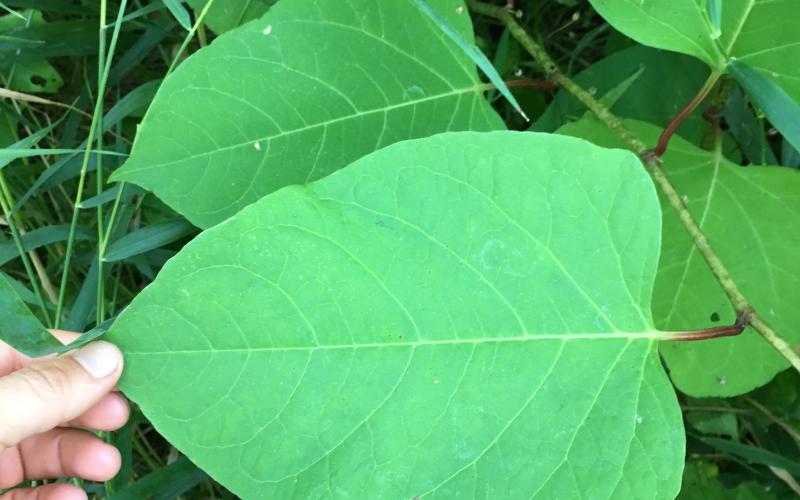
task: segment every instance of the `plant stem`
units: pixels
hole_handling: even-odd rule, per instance
[[[703,86],[697,94],[692,99],[673,119],[664,130],[659,138],[654,154],[659,157],[663,156],[667,148],[669,141],[679,127],[685,120],[705,99],[719,79],[721,74],[715,70],[711,73]]]
[[[521,79],[517,80],[510,80],[504,82],[508,88],[533,88],[545,91],[551,91],[557,89],[558,87],[554,82],[547,80],[525,79]]]
[[[79,206],[82,200],[89,160],[96,132],[98,128],[99,117],[103,112],[102,104],[104,100],[100,97],[104,94],[110,68],[110,61],[113,56],[122,23],[121,19],[127,4],[127,0],[122,0],[109,47],[108,55],[97,93],[97,97],[88,135],[79,178],[78,185],[67,242],[64,265],[61,280],[54,324],[56,329],[60,325],[62,312],[74,241],[74,237],[77,224],[78,215],[80,211]]]
[[[690,213],[662,168],[660,158],[641,140],[629,131],[619,119],[590,93],[561,72],[547,52],[523,28],[508,9],[476,0],[467,0],[468,5],[473,11],[499,20],[515,38],[544,69],[549,79],[564,88],[579,100],[626,143],[629,148],[638,155],[678,216],[691,238],[734,307],[738,317],[746,317],[748,326],[754,329],[800,372],[800,355],[761,318],[740,290],[699,226]]]
[[[747,311],[743,314],[739,315],[734,325],[717,327],[694,331],[674,332],[669,332],[671,337],[667,340],[678,341],[690,341],[705,340],[724,337],[737,336],[744,331],[748,323],[751,312]]]
[[[174,57],[172,62],[169,67],[165,76],[169,76],[175,68],[181,56],[187,47],[211,6],[212,6],[215,0],[208,0],[207,2],[196,19],[194,24],[188,33]]]
[[[105,63],[107,7],[107,0],[101,0],[100,9],[100,20],[98,43],[98,89],[102,84]],[[104,281],[103,260],[98,253],[98,259],[96,311],[96,324],[100,325],[104,320]],[[103,169],[102,154],[98,154],[96,160],[97,164],[96,175],[96,192],[98,196],[103,190]],[[103,223],[104,225],[103,203],[96,207],[97,217],[97,226],[98,242],[102,240],[104,232]],[[97,137],[97,152],[103,152],[103,134],[99,133]],[[102,110],[98,117],[98,129],[103,130],[103,115]],[[98,98],[102,107],[103,95],[99,93]],[[109,497],[108,485],[108,481],[105,486]]]
[[[12,202],[8,198],[10,194],[3,172],[0,172],[0,205],[18,251],[27,275],[38,301],[47,325],[51,326],[52,322],[39,285],[30,263],[28,255],[25,251],[19,232],[14,220],[14,214],[11,213],[11,206]]]

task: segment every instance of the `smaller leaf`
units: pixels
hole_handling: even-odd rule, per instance
[[[157,499],[178,497],[208,477],[205,473],[192,463],[184,456],[173,463],[163,468],[150,473],[128,487],[111,496],[111,500],[134,500],[142,498],[152,498]]]
[[[84,209],[95,208],[115,200],[120,189],[124,189],[120,199],[122,203],[126,203],[136,196],[142,193],[142,189],[134,185],[120,183],[105,191],[93,197],[83,201],[78,205],[80,209]]]
[[[135,231],[124,236],[109,246],[103,260],[107,262],[117,261],[145,253],[182,238],[196,231],[195,227],[183,219],[179,219],[149,226]]]
[[[722,13],[722,0],[707,0],[707,11],[709,19],[710,20],[712,29],[711,34],[712,39],[718,39],[721,35]]]
[[[420,10],[433,20],[436,25],[454,42],[458,45],[483,72],[497,89],[509,102],[512,106],[526,121],[530,121],[516,99],[510,91],[502,78],[489,60],[481,50],[473,44],[466,41],[460,33],[454,28],[435,10],[430,6],[426,0],[415,0],[416,3]]]
[[[38,143],[41,140],[54,128],[61,123],[63,117],[54,123],[45,128],[41,129],[26,137],[8,146],[0,151],[0,170],[14,160],[13,154],[17,151],[23,151]]]
[[[758,447],[720,438],[704,437],[697,437],[700,441],[721,451],[729,454],[741,457],[752,463],[782,468],[794,474],[800,474],[800,463],[796,462],[774,452]]]
[[[36,229],[21,236],[22,244],[25,251],[33,250],[49,244],[66,240],[70,229],[69,225],[57,225],[55,226],[48,226]],[[15,243],[11,240],[0,242],[0,266],[18,257],[19,253]],[[93,241],[96,237],[96,233],[85,229],[78,227],[75,234],[75,239],[80,240]]]
[[[785,166],[793,168],[800,168],[800,152],[797,148],[793,147],[785,137],[782,142],[781,155],[781,163]]]
[[[59,347],[55,352],[64,353],[79,348],[86,344],[95,340],[105,334],[116,318],[116,317],[107,320],[98,326],[84,333],[68,344]]]
[[[0,274],[0,339],[17,351],[29,357],[41,357],[57,351],[62,345],[47,330],[33,314],[17,293],[12,285],[4,276]]]
[[[733,137],[744,155],[752,164],[778,165],[779,164],[772,150],[767,143],[766,135],[763,124],[756,117],[745,95],[739,87],[734,87],[731,91],[723,111],[725,120]]]
[[[163,2],[181,26],[188,31],[191,29],[191,20],[188,11],[185,9],[180,0],[163,0]]]
[[[2,2],[0,2],[0,9],[1,9],[16,17],[24,21],[26,21],[26,20],[25,16],[9,7]]]
[[[5,273],[0,271],[0,273],[9,283],[14,289],[19,297],[26,303],[31,304],[38,305],[39,303],[37,298],[35,294],[23,284]]]
[[[646,69],[642,65],[636,72],[615,86],[600,98],[600,102],[609,109],[613,108],[617,101],[625,95],[625,94],[638,79]]]
[[[84,153],[84,150],[78,149],[2,149],[0,152],[0,165],[6,165],[12,161],[21,158],[37,157],[47,155],[60,155],[80,153]],[[92,154],[99,154],[109,156],[114,156],[127,157],[126,154],[110,151],[93,151]]]
[[[755,102],[764,112],[770,121],[796,149],[800,149],[800,105],[795,101],[776,83],[742,62],[734,60],[728,66],[729,71]]]

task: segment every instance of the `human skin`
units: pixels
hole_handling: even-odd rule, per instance
[[[129,415],[128,403],[114,388],[122,372],[123,358],[119,350],[109,342],[97,341],[64,356],[31,360],[0,342],[0,490],[12,488],[26,481],[37,481],[62,477],[75,477],[93,481],[105,481],[114,477],[120,468],[120,456],[117,450],[87,430],[106,431],[117,430],[127,422]],[[0,500],[19,499],[75,500],[87,498],[85,492],[73,484],[49,484],[33,488],[15,488],[0,496]],[[64,343],[73,340],[78,334],[54,330],[54,335]]]

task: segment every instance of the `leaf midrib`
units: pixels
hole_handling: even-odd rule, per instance
[[[197,354],[216,353],[235,353],[268,352],[333,350],[348,349],[362,349],[396,347],[451,346],[502,343],[512,343],[559,340],[563,341],[578,340],[665,340],[668,334],[657,330],[638,332],[599,332],[565,333],[548,333],[533,335],[507,336],[501,337],[484,337],[469,339],[424,340],[401,342],[351,344],[334,344],[314,346],[234,348],[174,350],[156,351],[126,351],[125,355]]]
[[[269,154],[269,142],[288,136],[321,127],[326,127],[333,124],[368,115],[379,113],[385,113],[406,107],[455,96],[479,92],[494,87],[485,83],[451,91],[393,105],[344,115],[327,121],[314,123],[306,126],[251,140],[187,156],[167,162],[152,163],[142,166],[134,167],[121,173],[119,180],[124,179],[130,172],[143,172],[157,168],[184,162],[243,147],[250,146],[263,141],[267,141],[265,154]]]

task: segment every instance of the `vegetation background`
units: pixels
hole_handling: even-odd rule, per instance
[[[160,267],[199,231],[153,196],[128,185],[115,205],[118,189],[104,180],[126,159],[141,119],[162,80],[181,61],[225,31],[264,13],[275,0],[217,0],[196,32],[189,31],[206,1],[130,0],[115,41],[111,36],[121,3],[113,0],[4,0],[0,20],[0,146],[39,151],[22,158],[0,155],[0,186],[5,216],[0,220],[0,265],[25,300],[35,305],[45,303],[50,318],[63,318],[58,327],[86,332],[112,317],[155,277]],[[788,369],[764,387],[743,396],[726,399],[696,399],[679,394],[689,435],[682,498],[713,499],[719,498],[764,499],[800,497],[800,406],[798,373]],[[654,61],[661,77],[640,82],[627,98],[637,118],[663,124],[675,110],[664,108],[665,94],[685,103],[703,81],[695,79],[697,63],[689,57],[642,48],[614,60],[612,56],[637,45],[605,23],[585,0],[518,0],[516,6],[523,14],[519,22],[555,56],[559,66],[600,95],[628,90],[619,84],[639,65]],[[90,495],[118,498],[228,498],[233,496],[199,470],[156,433],[136,407],[129,425],[110,437],[123,454],[122,472],[109,484],[82,484]],[[478,42],[533,121],[533,130],[550,131],[583,112],[549,82],[540,80],[543,72],[498,23],[481,16],[473,16]],[[740,93],[722,118],[728,157],[800,168],[800,157]],[[98,114],[97,148],[114,154],[90,155],[82,204],[74,206],[83,164],[82,153],[94,114]],[[489,95],[510,129],[526,130],[531,127],[497,92]],[[704,122],[699,112],[682,130],[687,134],[701,134]],[[67,246],[74,211],[78,215],[74,249]],[[13,238],[17,230],[28,256],[21,259]],[[108,222],[116,215],[118,222],[107,232]],[[105,256],[103,265],[98,265],[97,253]],[[605,58],[604,66],[592,67]]]

